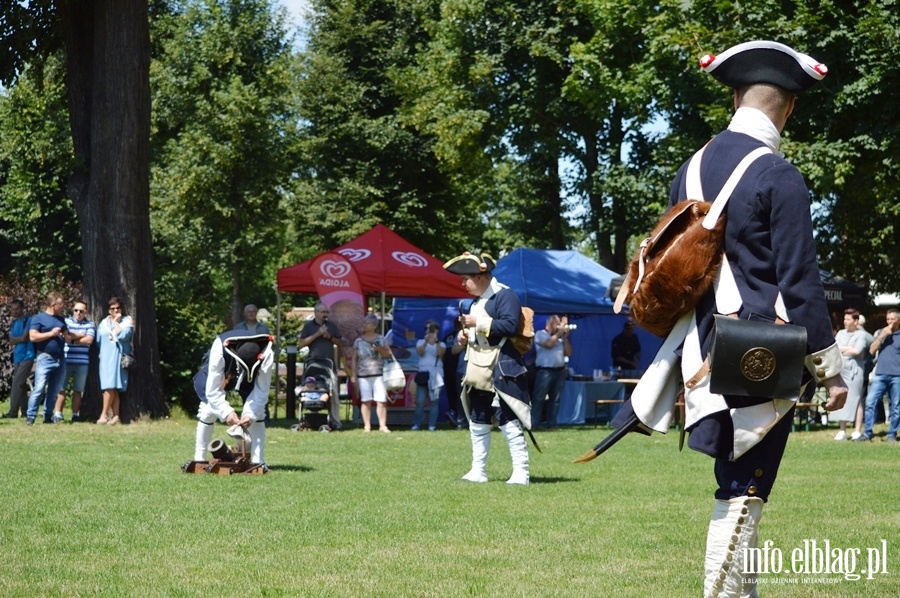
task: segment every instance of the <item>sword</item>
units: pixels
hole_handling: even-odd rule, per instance
[[[635,429],[640,422],[636,414],[632,414],[623,425],[617,428],[592,449],[574,460],[574,463],[585,463],[594,459],[604,452],[628,433]]]

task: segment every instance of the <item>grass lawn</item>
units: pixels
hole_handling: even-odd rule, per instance
[[[87,424],[25,427],[23,420],[0,420],[0,514],[0,596],[182,596],[189,597],[313,596],[334,597],[456,596],[695,597],[702,595],[702,566],[707,522],[712,508],[712,460],[691,451],[677,452],[677,434],[629,437],[591,464],[571,464],[608,431],[587,426],[537,434],[545,453],[531,452],[532,486],[511,488],[504,483],[510,472],[509,453],[501,433],[493,432],[487,485],[461,482],[471,460],[468,433],[458,431],[374,433],[351,430],[339,433],[291,432],[285,420],[269,427],[266,457],[272,471],[262,476],[185,475],[179,469],[192,455],[194,420],[181,415],[167,420],[112,427]],[[900,596],[900,556],[896,534],[900,526],[900,448],[883,443],[833,442],[834,429],[794,433],[760,529],[761,542],[771,540],[790,567],[790,553],[810,539],[843,551],[862,549],[855,570],[866,568],[866,548],[887,546],[886,573],[850,582],[841,575],[761,575],[760,595],[802,597]],[[217,424],[215,437],[224,437],[224,426]]]

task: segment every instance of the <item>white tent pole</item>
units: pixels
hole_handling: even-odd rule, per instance
[[[275,284],[276,294],[276,323],[275,348],[275,402],[273,419],[277,419],[278,415],[278,402],[280,387],[280,377],[279,373],[280,367],[281,343],[281,296]]]

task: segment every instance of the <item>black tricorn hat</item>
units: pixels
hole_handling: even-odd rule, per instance
[[[448,261],[443,265],[444,269],[454,274],[472,276],[492,271],[496,264],[493,258],[488,253],[482,253],[480,257],[473,255],[467,251],[462,254]]]
[[[252,381],[255,377],[267,351],[269,352],[273,338],[269,334],[249,334],[248,335],[232,336],[223,341],[223,350],[233,357],[238,368],[246,379]]]
[[[732,47],[719,55],[707,54],[700,59],[701,68],[723,83],[734,88],[738,88],[754,84],[767,83],[794,93],[802,92],[824,78],[828,71],[827,67],[813,58],[778,42],[761,40],[742,43]]]

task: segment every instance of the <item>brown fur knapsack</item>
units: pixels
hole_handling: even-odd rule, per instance
[[[629,304],[632,318],[643,328],[661,337],[667,336],[679,319],[694,308],[699,300],[709,289],[718,274],[724,249],[725,206],[749,166],[758,159],[771,153],[770,147],[762,146],[750,152],[738,163],[712,203],[704,202],[700,179],[700,161],[705,148],[697,152],[688,165],[686,176],[687,195],[697,198],[679,202],[665,215],[642,243],[639,251],[630,264],[628,273],[615,302],[614,311],[618,314],[624,302]],[[702,226],[707,213],[710,219],[709,228]]]
[[[522,306],[521,309],[521,316],[516,336],[512,337],[512,344],[519,353],[523,355],[529,351],[532,347],[535,334],[533,319],[534,312],[531,308]]]
[[[614,310],[618,313],[623,303],[630,305],[631,317],[643,328],[661,337],[666,337],[679,319],[693,308],[713,283],[721,262],[725,220],[724,214],[718,219],[714,228],[708,231],[701,224],[712,204],[697,200],[688,200],[677,204],[663,217],[642,244],[630,264],[627,276],[616,299]]]

